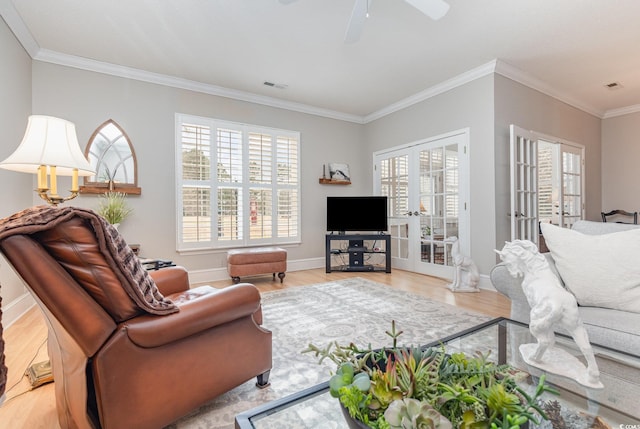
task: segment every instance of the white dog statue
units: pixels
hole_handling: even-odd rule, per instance
[[[531,308],[529,330],[537,340],[537,344],[524,344],[520,346],[520,351],[526,363],[550,372],[572,378],[587,387],[603,388],[599,378],[599,371],[587,333],[580,318],[575,297],[561,285],[559,280],[551,270],[547,261],[533,242],[526,240],[515,240],[506,243],[502,251],[496,250],[512,277],[523,276],[522,288]],[[555,342],[554,326],[558,325],[570,333],[587,362],[587,368],[576,358],[564,350],[554,346]]]
[[[449,236],[443,241],[452,243],[451,254],[454,267],[454,271],[453,282],[446,287],[455,292],[479,292],[478,284],[480,278],[478,268],[471,258],[462,254],[460,251],[459,239],[455,236]]]

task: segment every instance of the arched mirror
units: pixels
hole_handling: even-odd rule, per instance
[[[116,191],[131,194],[140,194],[142,190],[138,187],[137,178],[137,165],[135,152],[130,140],[124,130],[114,120],[110,119],[96,129],[88,142],[85,152],[86,157],[97,173],[93,176],[85,177],[84,185],[79,191],[86,193],[103,193],[111,191]]]

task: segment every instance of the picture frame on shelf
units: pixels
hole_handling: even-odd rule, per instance
[[[329,179],[336,181],[342,181],[351,182],[351,177],[350,172],[349,165],[344,163],[328,163],[329,173]]]
[[[327,164],[323,164],[323,172],[322,176],[319,180],[319,184],[325,184],[350,185],[351,181],[349,165],[345,163],[335,163],[331,162],[333,163],[328,163],[329,177],[327,177],[326,170]]]

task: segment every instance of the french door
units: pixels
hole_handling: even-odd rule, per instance
[[[469,255],[468,169],[468,130],[413,143],[409,145],[374,154],[374,189],[377,194],[388,197],[388,214],[389,232],[391,236],[392,265],[397,268],[451,279],[453,274],[451,248],[453,237],[459,237],[462,253]]]
[[[525,130],[512,124],[510,128],[511,182],[511,239],[530,240],[538,245],[539,239],[539,222],[550,223],[564,227],[570,227],[578,220],[584,218],[584,147],[574,143],[560,141],[556,138]]]

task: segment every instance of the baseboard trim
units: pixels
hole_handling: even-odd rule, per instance
[[[189,271],[189,280],[191,284],[199,284],[217,281],[230,280],[226,268],[216,268],[214,269],[199,270]],[[287,260],[287,271],[290,272],[321,268],[325,267],[325,260],[322,256],[318,258],[313,258],[297,260]],[[492,291],[496,291],[492,284],[489,276],[481,273],[478,288]]]
[[[497,292],[490,279],[490,275],[481,274],[480,277],[478,287],[481,289]]]
[[[216,269],[197,270],[189,271],[189,280],[191,284],[198,284],[211,282],[215,281],[230,280],[228,273],[226,268],[214,268]],[[287,271],[290,272],[321,268],[325,266],[325,259],[322,257],[318,258],[313,258],[297,260],[287,260]]]
[[[16,321],[35,305],[35,300],[28,291],[18,298],[9,303],[6,307],[2,309],[2,319],[3,329],[7,329]]]

